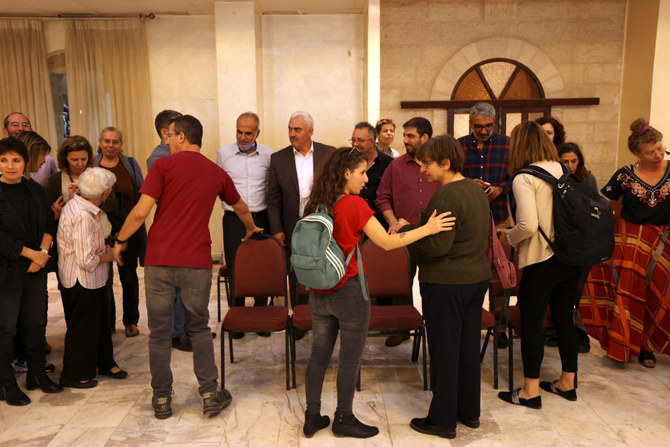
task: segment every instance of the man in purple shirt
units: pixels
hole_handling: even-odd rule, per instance
[[[430,183],[425,173],[421,172],[421,165],[416,156],[422,145],[432,137],[432,126],[429,120],[421,117],[415,117],[403,124],[403,142],[407,153],[393,160],[385,170],[378,188],[375,202],[378,212],[381,212],[389,226],[389,234],[396,233],[399,228],[398,221],[402,217],[415,227],[419,224],[421,211],[425,208],[434,193],[440,185],[436,183]],[[408,334],[389,337],[386,341],[386,346],[395,346],[410,338]],[[416,261],[410,255],[410,267],[412,279],[416,271]]]

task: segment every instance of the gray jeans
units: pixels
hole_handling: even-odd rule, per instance
[[[340,345],[339,366],[337,380],[337,411],[346,414],[351,414],[356,383],[360,366],[360,361],[367,337],[370,315],[370,303],[363,298],[358,276],[348,280],[343,287],[330,294],[310,293],[308,304],[312,315],[313,327],[313,339],[312,350],[306,373],[306,398],[307,410],[311,413],[319,413],[321,408],[321,396],[324,378],[339,331],[340,335]]]
[[[215,364],[213,345],[209,322],[208,305],[212,280],[212,269],[163,266],[146,266],[145,271],[145,283],[148,323],[150,331],[149,346],[150,369],[152,377],[151,385],[156,396],[165,397],[171,394],[173,378],[170,366],[172,345],[171,345],[174,322],[174,310],[177,289],[181,289],[181,297],[185,311],[185,323],[186,331],[190,336],[193,348],[193,367],[200,386],[199,391],[201,395],[207,392],[217,391],[218,370]]]

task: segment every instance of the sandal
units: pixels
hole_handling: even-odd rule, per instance
[[[641,365],[646,368],[653,368],[655,367],[656,359],[653,353],[645,350],[640,350],[640,355],[638,356],[638,360]]]

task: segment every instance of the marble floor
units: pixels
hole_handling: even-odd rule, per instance
[[[335,438],[329,429],[321,430],[311,439],[306,439],[301,432],[304,409],[304,377],[311,339],[309,334],[297,344],[297,389],[285,391],[284,372],[284,336],[275,333],[270,339],[251,334],[234,343],[236,364],[226,363],[226,386],[233,395],[233,404],[213,419],[203,417],[190,354],[174,350],[172,364],[174,376],[173,416],[165,421],[153,417],[147,348],[148,332],[142,290],[140,336],[133,338],[124,337],[119,313],[118,330],[113,336],[116,361],[131,375],[123,382],[102,376],[98,387],[90,390],[66,389],[63,393],[48,395],[38,390],[26,392],[34,402],[26,407],[11,407],[0,401],[0,446],[255,446],[414,446],[452,445],[457,446],[667,446],[670,431],[670,357],[659,356],[656,369],[647,370],[636,362],[623,365],[609,361],[593,342],[591,353],[580,355],[580,382],[578,402],[569,402],[557,396],[544,394],[542,411],[513,407],[499,400],[493,387],[492,348],[488,352],[482,365],[482,425],[477,431],[459,425],[457,439],[447,440],[415,433],[408,425],[411,418],[425,416],[430,400],[430,392],[423,391],[420,363],[410,363],[410,343],[393,348],[385,347],[382,338],[370,338],[363,355],[362,390],[356,393],[354,411],[359,418],[380,428],[380,434],[368,440]],[[54,278],[50,278],[47,338],[54,351],[47,358],[57,366],[56,379],[61,369],[65,326],[62,307]],[[323,395],[323,413],[332,415],[335,408],[336,353],[326,377]],[[557,348],[547,348],[541,376],[547,380],[557,377],[560,367]],[[219,331],[216,315],[216,288],[214,279],[210,304],[211,327]],[[507,388],[507,353],[505,349],[501,354],[501,391]],[[523,380],[518,342],[515,346],[515,383]],[[117,308],[121,308],[120,285],[115,281]],[[19,383],[23,387],[26,375],[18,374]],[[219,336],[214,345],[218,362]]]

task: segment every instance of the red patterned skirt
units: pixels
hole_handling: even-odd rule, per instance
[[[640,349],[670,354],[670,246],[668,239],[669,226],[641,225],[618,219],[615,231],[616,246],[612,259],[593,267],[583,290],[579,310],[589,335],[599,340],[602,347],[610,358],[623,362],[630,361],[630,355],[639,356]]]

